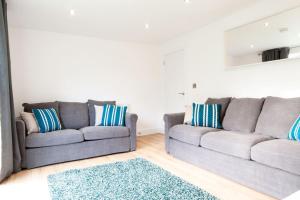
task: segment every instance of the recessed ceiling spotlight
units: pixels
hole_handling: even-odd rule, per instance
[[[151,26],[147,23],[144,25],[145,29],[149,29],[150,27]]]
[[[300,33],[299,32],[298,37],[300,37]]]
[[[251,43],[250,48],[252,48],[253,50],[254,46],[253,43],[252,45]]]
[[[70,10],[70,15],[73,16],[75,15],[75,10],[73,9]]]
[[[265,22],[264,26],[265,24],[265,27],[268,27],[269,26],[269,22]]]
[[[183,1],[187,4],[191,3],[191,0],[185,0]]]

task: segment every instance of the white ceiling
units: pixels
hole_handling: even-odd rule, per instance
[[[73,34],[91,36],[106,39],[150,43],[160,43],[200,27],[248,6],[255,3],[260,0],[189,0],[192,2],[187,4],[182,0],[7,0],[8,4],[8,13],[9,23],[11,27],[18,27]],[[70,9],[75,9],[75,16],[70,16]],[[145,23],[149,23],[150,29],[144,30]]]

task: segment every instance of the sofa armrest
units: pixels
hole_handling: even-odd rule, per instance
[[[16,127],[19,144],[19,147],[21,155],[22,167],[24,167],[25,159],[26,159],[25,156],[26,155],[25,148],[26,129],[25,122],[20,118],[16,118]]]
[[[136,129],[138,117],[137,114],[127,113],[126,114],[125,123],[127,128],[128,127],[130,131],[130,141],[131,145],[130,149],[131,151],[135,151],[136,149]]]
[[[174,126],[179,124],[183,124],[184,123],[184,119],[185,113],[174,113],[172,114],[166,114],[164,115],[165,129],[165,148],[168,153],[169,153],[169,132],[170,128]]]

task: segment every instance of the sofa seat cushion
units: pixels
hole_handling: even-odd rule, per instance
[[[263,164],[286,171],[290,172],[294,174],[300,175],[300,143],[295,141],[291,141],[286,139],[275,139],[277,140],[272,140],[263,142],[256,145],[251,148],[251,159],[259,163]]]
[[[66,130],[62,130],[46,133],[33,133],[27,136],[26,139],[26,147],[29,148],[36,148],[49,146],[53,146],[69,144],[82,142],[84,141],[83,136],[83,135],[80,131],[76,130],[68,129],[64,129]]]
[[[235,156],[241,158],[250,160],[251,154],[251,147],[258,143],[271,139],[271,138],[272,137],[255,134],[247,134],[238,132],[228,131],[221,131],[217,132],[211,132],[204,135],[201,139],[201,146],[208,149],[212,150],[229,155]]]
[[[169,130],[169,137],[192,145],[199,146],[200,146],[200,140],[203,135],[211,131],[216,132],[214,131],[218,131],[218,129],[206,127],[195,127],[190,125],[186,125],[180,124],[182,125],[177,125],[173,127]]]
[[[127,137],[131,134],[130,133],[129,128],[125,127],[117,126],[89,126],[91,127],[86,127],[79,130],[83,133],[85,141],[86,140],[97,140],[114,138]]]

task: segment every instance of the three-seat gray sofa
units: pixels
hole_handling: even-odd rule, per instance
[[[208,99],[206,103],[210,104],[217,103],[222,105],[222,120],[223,130],[217,129],[201,127],[194,127],[190,125],[184,124],[184,113],[168,114],[164,115],[165,127],[165,137],[166,151],[175,157],[193,164],[228,178],[263,193],[267,194],[276,198],[282,198],[300,190],[300,142],[288,140],[288,133],[294,122],[300,114],[300,98],[294,98],[288,99],[273,97],[261,98],[263,99],[245,98],[238,98]]]
[[[137,115],[128,113],[126,115],[126,127],[114,127],[94,126],[95,122],[95,114],[94,105],[115,104],[115,102],[107,102],[90,100],[86,103],[62,102],[54,102],[34,104],[23,104],[25,112],[32,112],[32,108],[54,108],[59,115],[63,128],[62,130],[46,133],[32,133],[28,135],[26,133],[26,127],[24,121],[21,119],[17,119],[16,123],[22,160],[22,168],[33,168],[51,164],[64,162],[105,155],[123,152],[134,151],[136,148],[136,131]]]

